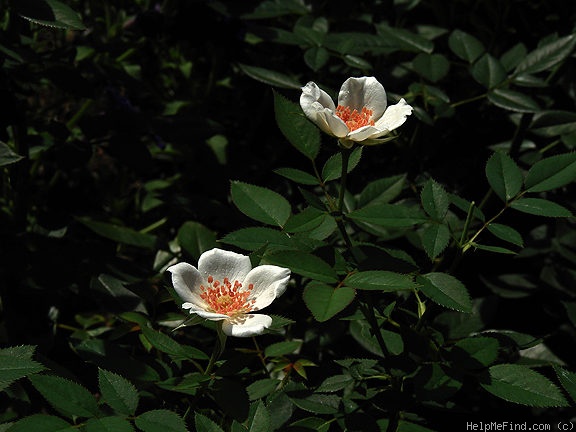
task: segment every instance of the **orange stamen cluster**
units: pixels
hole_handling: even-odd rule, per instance
[[[336,115],[343,120],[348,127],[351,132],[361,127],[369,125],[374,126],[375,122],[371,119],[373,111],[365,107],[359,112],[355,109],[351,111],[350,107],[339,105],[336,109]]]
[[[253,284],[249,284],[247,289],[242,290],[242,284],[237,280],[232,284],[228,278],[224,278],[223,282],[216,280],[210,275],[207,280],[208,286],[200,285],[201,292],[200,297],[206,302],[211,310],[216,313],[227,315],[232,317],[236,315],[243,314],[252,311],[256,299],[248,300],[250,294],[254,287]]]

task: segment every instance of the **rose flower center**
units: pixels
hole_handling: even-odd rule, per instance
[[[375,122],[371,119],[373,111],[364,107],[359,113],[355,108],[353,111],[347,106],[338,105],[336,109],[336,114],[339,118],[343,120],[348,127],[350,131],[353,131],[364,126],[374,126]]]
[[[256,299],[248,300],[250,294],[254,287],[253,284],[249,284],[246,290],[242,290],[242,283],[236,280],[232,284],[227,277],[222,282],[215,279],[210,275],[207,280],[208,286],[201,285],[201,292],[200,297],[207,303],[211,311],[233,317],[233,316],[246,313],[252,311]]]

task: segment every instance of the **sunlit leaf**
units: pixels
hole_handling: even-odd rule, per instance
[[[572,34],[547,43],[528,53],[524,59],[518,65],[515,70],[515,74],[525,73],[526,74],[531,74],[550,69],[568,57],[573,51],[576,45],[576,35]]]
[[[488,93],[488,99],[495,105],[504,109],[517,112],[528,113],[538,112],[541,109],[536,101],[527,95],[514,90],[495,88]]]
[[[514,209],[522,212],[539,216],[550,217],[568,217],[572,216],[572,212],[566,208],[558,204],[548,200],[539,198],[522,198],[511,202],[510,207]]]
[[[523,175],[520,169],[511,157],[502,152],[495,152],[486,163],[485,172],[489,183],[494,191],[503,201],[507,201],[516,196],[521,190],[523,182]]]
[[[476,37],[457,29],[450,34],[448,41],[450,49],[460,58],[470,63],[474,62],[485,50],[483,44]]]
[[[290,89],[301,89],[301,84],[293,78],[280,72],[254,66],[243,64],[239,64],[240,69],[247,75],[256,80],[268,85],[275,87]]]
[[[453,276],[446,273],[433,272],[416,277],[416,282],[421,285],[420,290],[428,297],[436,303],[445,307],[467,313],[472,312],[472,304],[469,293],[463,284]]]
[[[98,377],[99,379],[99,387],[104,401],[117,413],[127,415],[134,415],[138,405],[139,398],[137,390],[131,382],[121,376],[103,369],[99,369]]]
[[[542,192],[558,188],[568,184],[576,180],[576,152],[552,156],[536,162],[529,170],[526,176],[525,185],[528,192]]]
[[[184,421],[179,415],[172,411],[164,409],[157,409],[145,412],[136,417],[135,422],[136,426],[143,432],[187,432],[188,430]],[[200,431],[205,429],[197,429]]]

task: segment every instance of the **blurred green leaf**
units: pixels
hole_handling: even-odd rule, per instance
[[[446,273],[433,272],[416,277],[416,282],[421,285],[420,290],[428,297],[436,303],[442,306],[459,311],[469,313],[472,311],[472,304],[469,293],[464,285],[457,279],[453,276]]]
[[[322,322],[327,321],[345,308],[354,300],[355,294],[355,290],[348,287],[343,287],[335,288],[321,283],[311,282],[305,288],[303,294],[303,298],[306,305],[313,315],[316,320]]]
[[[254,220],[271,225],[283,226],[291,215],[291,207],[289,202],[281,195],[269,189],[263,187],[237,181],[231,181],[231,194],[232,200],[239,210],[246,215]]]
[[[526,57],[527,51],[526,46],[520,42],[515,45],[504,53],[500,58],[500,62],[504,67],[507,72],[509,72],[512,70]]]
[[[530,97],[525,94],[512,90],[499,88],[495,88],[488,93],[488,99],[495,105],[501,108],[512,111],[526,113],[531,113],[540,111],[539,105]]]
[[[320,281],[330,283],[337,282],[338,278],[336,273],[330,265],[320,258],[314,255],[305,252],[285,250],[287,251],[280,251],[267,254],[263,257],[262,263],[267,263],[289,268],[295,273],[300,275]]]
[[[566,185],[576,180],[576,153],[567,153],[549,157],[535,163],[529,170],[526,176],[525,183],[526,190],[529,192],[540,192],[552,190]]]
[[[278,342],[270,345],[264,350],[265,357],[275,357],[287,355],[291,354],[295,351],[301,347],[302,343],[301,341],[286,341],[282,342]]]
[[[103,369],[99,369],[98,374],[99,386],[103,401],[109,405],[117,414],[134,415],[138,406],[139,398],[138,392],[132,383],[121,376]]]
[[[6,430],[10,432],[34,432],[38,431],[47,432],[72,432],[77,431],[76,426],[70,424],[66,421],[58,417],[44,414],[34,414],[20,419]]]
[[[496,396],[507,401],[535,407],[558,407],[569,406],[561,392],[549,379],[529,368],[525,366],[512,364],[501,364],[489,367],[489,377],[486,382],[481,382],[481,386],[486,390]]]
[[[143,432],[189,432],[184,421],[179,415],[172,411],[164,409],[156,409],[140,414],[135,420],[136,426]],[[198,431],[205,431],[208,429],[198,429]]]
[[[133,432],[134,429],[130,422],[124,418],[118,417],[108,416],[110,417],[93,418],[89,419],[86,424],[86,432]]]
[[[516,210],[526,213],[539,216],[550,217],[572,217],[572,212],[566,208],[560,205],[545,199],[537,198],[522,198],[511,202],[510,207]]]
[[[386,24],[382,23],[375,26],[379,35],[387,39],[387,43],[397,47],[405,51],[416,52],[432,53],[434,49],[434,43],[424,37],[405,29],[395,27],[391,27]]]
[[[21,156],[12,151],[12,149],[5,143],[0,141],[0,167],[12,164],[17,162],[23,159],[23,156]]]
[[[393,292],[401,290],[408,290],[413,289],[418,286],[414,282],[412,276],[388,271],[371,270],[373,271],[362,271],[354,273],[347,277],[344,282],[346,286],[357,289],[366,290],[371,290],[387,292]]]
[[[455,29],[450,35],[448,41],[450,49],[460,58],[470,63],[474,62],[485,50],[484,45],[476,37],[469,34],[458,29]]]
[[[517,195],[522,188],[523,182],[523,175],[520,169],[512,158],[503,152],[495,152],[486,163],[485,172],[489,183],[494,191],[502,200],[506,202]]]
[[[507,75],[505,70],[501,63],[494,57],[489,54],[485,54],[472,66],[472,75],[474,79],[488,89],[491,89],[495,87],[506,79]]]
[[[530,126],[530,131],[540,136],[547,137],[555,137],[555,136],[571,134],[576,132],[576,113],[570,111],[548,110],[537,113],[533,116],[532,122]]]
[[[446,57],[441,54],[435,54],[419,53],[412,62],[412,66],[417,73],[424,78],[434,83],[436,83],[447,75],[450,68],[450,64],[446,58]]]
[[[304,4],[297,0],[266,0],[259,3],[253,12],[241,16],[245,19],[262,19],[275,18],[291,14],[304,15],[308,13],[308,10]]]
[[[187,221],[182,224],[177,233],[177,240],[180,245],[194,260],[198,260],[202,253],[215,247],[216,245],[216,233],[198,222],[192,221]]]
[[[526,56],[517,66],[514,72],[516,74],[524,73],[525,74],[531,74],[536,73],[550,69],[567,58],[573,51],[576,45],[576,35],[572,34],[547,43],[530,52]]]
[[[137,231],[131,228],[93,220],[87,217],[79,217],[75,219],[97,234],[101,236],[117,242],[119,243],[147,249],[153,249],[156,247],[157,237],[153,235]]]
[[[304,61],[313,71],[317,71],[326,65],[330,57],[330,55],[326,48],[319,46],[314,46],[307,49],[304,54]]]
[[[84,387],[79,384],[57,376],[49,375],[33,375],[28,378],[32,384],[53,407],[60,413],[69,418],[99,416],[99,411],[95,397]]]
[[[290,143],[293,146],[310,160],[314,160],[318,154],[320,147],[320,133],[318,128],[306,118],[299,104],[294,103],[278,93],[274,91],[274,104],[275,116],[278,126],[283,134]]]
[[[259,67],[246,65],[247,64],[239,64],[240,69],[247,75],[254,79],[263,83],[274,87],[290,89],[301,89],[301,84],[293,78],[279,72]]]

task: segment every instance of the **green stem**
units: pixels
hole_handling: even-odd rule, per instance
[[[218,337],[216,341],[215,345],[207,366],[204,371],[204,375],[210,375],[214,367],[216,362],[224,350],[225,347],[226,337],[222,330],[222,321],[217,321],[217,331]]]

